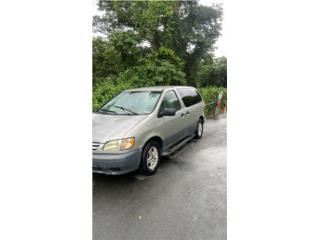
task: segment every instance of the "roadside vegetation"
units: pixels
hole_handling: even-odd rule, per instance
[[[102,1],[97,3],[101,14],[93,18],[93,28],[95,35],[93,42],[93,111],[97,110],[102,104],[125,89],[137,87],[164,85],[187,85],[199,88],[203,97],[207,103],[215,102],[218,92],[225,91],[222,105],[226,103],[227,71],[227,61],[225,57],[215,58],[215,43],[220,35],[222,16],[222,9],[218,4],[210,7],[199,5],[197,1]],[[208,115],[212,110],[209,106],[207,111]]]
[[[205,113],[207,117],[213,116],[215,111],[216,105],[218,99],[218,95],[222,92],[223,93],[222,96],[220,107],[221,110],[224,111],[227,105],[227,89],[223,87],[217,87],[211,86],[209,87],[203,88],[199,88],[200,93],[203,98],[203,99],[207,105],[205,109]]]

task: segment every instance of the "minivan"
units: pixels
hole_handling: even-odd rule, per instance
[[[199,139],[203,136],[205,118],[204,111],[205,103],[196,88],[183,86],[172,86],[160,87],[156,87],[138,88],[124,91],[119,94],[93,114],[93,134],[92,138],[93,164],[93,172],[111,175],[116,175],[128,173],[137,170],[144,175],[153,175],[157,170],[162,156],[170,155],[179,148],[193,138]]]

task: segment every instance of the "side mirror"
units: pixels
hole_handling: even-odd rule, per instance
[[[158,117],[169,116],[175,116],[176,112],[177,111],[173,108],[166,108],[161,112],[159,112]]]

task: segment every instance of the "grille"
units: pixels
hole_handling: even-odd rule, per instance
[[[92,145],[92,150],[97,150],[99,148],[100,144],[101,143],[95,142],[93,142]]]

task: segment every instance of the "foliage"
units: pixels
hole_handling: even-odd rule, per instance
[[[130,63],[136,63],[138,58],[143,57],[143,53],[158,51],[161,48],[171,49],[184,63],[183,68],[188,85],[192,85],[196,86],[196,72],[200,61],[207,53],[214,50],[214,44],[220,35],[222,15],[222,9],[218,4],[211,7],[199,5],[197,1],[99,1],[99,9],[103,14],[100,16],[95,16],[93,23],[94,31],[105,34],[117,51],[121,56],[122,61],[127,61],[127,65]],[[148,47],[141,47],[142,43],[147,43]]]
[[[123,89],[133,87],[161,85],[192,85],[197,87],[206,86],[226,86],[226,65],[226,61],[214,59],[214,45],[220,34],[222,17],[222,9],[218,4],[210,7],[199,5],[197,1],[98,1],[99,9],[101,13],[99,16],[94,16],[93,23],[94,32],[99,33],[100,37],[93,37],[93,53],[92,57],[93,69],[93,105],[94,111],[105,101]]]
[[[204,86],[218,86],[227,87],[227,60],[224,56],[223,57],[214,59],[210,58],[202,61],[199,67],[198,76],[199,85]]]
[[[226,105],[227,107],[227,89],[222,87],[208,87],[206,88],[200,88],[199,90],[202,97],[205,103],[211,105],[207,105],[205,110],[206,116],[210,116],[213,115],[216,105],[210,103],[214,103],[217,101],[219,93],[223,92],[223,94],[221,102],[221,106],[222,110]]]
[[[110,43],[105,40],[101,38],[94,38],[93,41],[93,52],[92,57],[93,69],[93,86],[95,87],[96,84],[105,80],[105,79],[109,79],[112,78],[118,74],[122,69],[122,61],[121,56]]]

